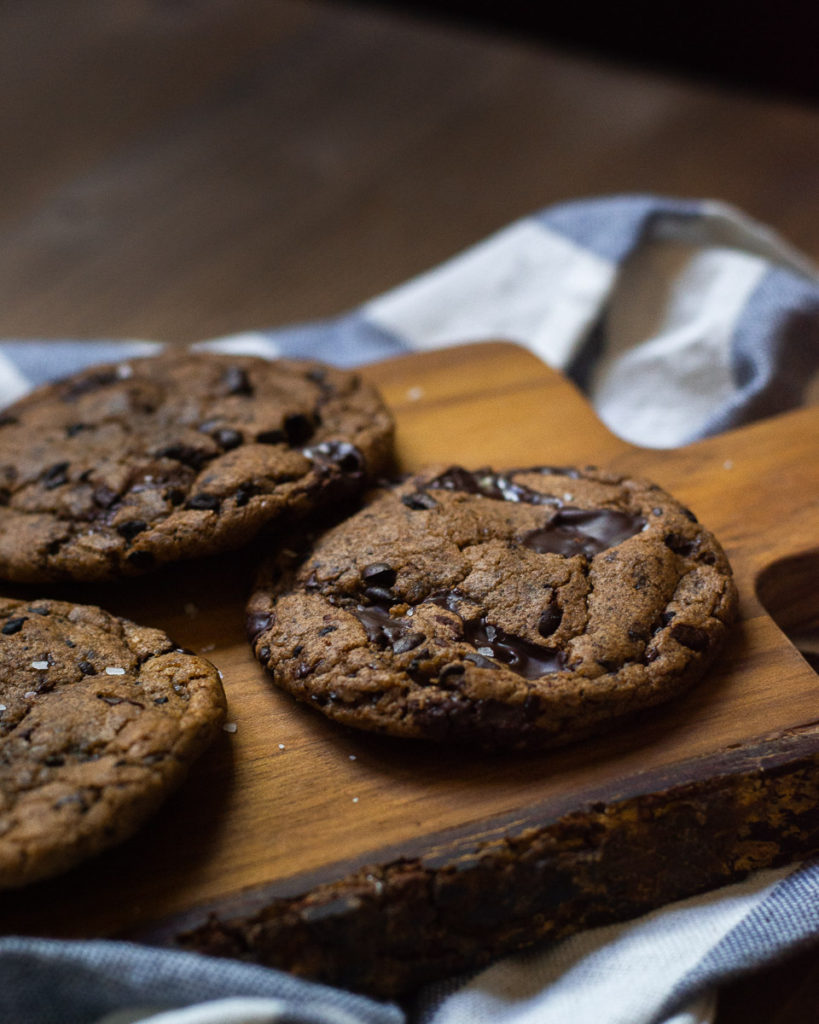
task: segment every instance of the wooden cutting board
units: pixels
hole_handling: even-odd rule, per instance
[[[70,936],[127,936],[248,958],[365,991],[389,995],[529,942],[630,915],[819,848],[819,678],[764,608],[763,599],[788,629],[819,617],[819,408],[797,411],[672,452],[637,449],[610,435],[571,385],[517,345],[486,343],[397,358],[366,369],[397,415],[399,464],[409,470],[428,462],[457,462],[470,467],[592,463],[651,477],[691,507],[723,543],[734,566],[741,595],[741,619],[714,671],[688,695],[605,736],[550,753],[495,757],[347,732],[269,686],[243,636],[243,609],[257,549],[115,587],[74,590],[77,597],[166,630],[181,644],[209,656],[223,672],[233,730],[197,765],[188,781],[138,836],[67,875],[2,898],[1,931]]]

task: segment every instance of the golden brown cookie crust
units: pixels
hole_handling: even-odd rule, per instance
[[[129,836],[183,779],[191,762],[215,739],[225,715],[225,699],[217,669],[207,661],[180,650],[159,630],[140,627],[95,607],[48,600],[26,601],[0,599],[0,888],[17,887],[60,872]]]
[[[148,571],[164,563],[206,555],[245,544],[267,525],[296,519],[361,490],[369,478],[388,465],[394,423],[376,391],[356,374],[313,362],[172,351],[159,356],[94,367],[36,391],[9,407],[0,417],[0,577],[21,582],[110,579]]]
[[[405,737],[462,741],[507,748],[557,744],[600,729],[613,720],[668,699],[700,678],[717,653],[736,607],[736,590],[728,561],[718,542],[680,503],[651,482],[623,478],[599,470],[540,467],[503,473],[438,467],[376,494],[359,513],[320,537],[299,563],[288,565],[286,555],[267,568],[248,606],[248,629],[256,655],[277,685],[344,725]]]

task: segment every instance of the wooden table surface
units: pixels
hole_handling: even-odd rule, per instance
[[[17,0],[0,8],[0,138],[0,337],[136,337],[186,341],[335,314],[418,273],[518,217],[558,201],[621,192],[650,192],[725,200],[770,225],[819,262],[819,109],[806,103],[708,86],[570,55],[544,45],[340,3],[255,0],[113,1]],[[722,995],[719,1024],[778,1024],[810,1018],[811,995],[819,991],[819,956],[810,953],[786,966],[731,987]]]

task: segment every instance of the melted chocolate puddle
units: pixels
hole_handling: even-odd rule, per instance
[[[608,509],[584,509],[566,507],[557,512],[545,526],[531,531],[523,536],[522,543],[527,547],[539,553],[555,553],[568,557],[581,553],[589,558],[635,535],[645,528],[646,520],[641,516]]]
[[[567,666],[564,652],[551,650],[504,631],[500,628],[490,625],[483,616],[474,620],[462,620],[464,639],[476,648],[476,654],[467,654],[464,658],[482,667],[497,669],[499,662],[528,679],[534,679],[547,674],[560,671]],[[358,605],[353,612],[364,627],[369,640],[381,647],[399,644],[409,636],[419,638],[410,650],[421,642],[422,634],[409,633],[410,623],[407,617],[394,618],[384,604]],[[426,598],[428,602],[455,612],[462,597],[457,591],[439,591]]]
[[[548,506],[556,510],[545,525],[527,533],[521,539],[523,545],[539,553],[555,553],[568,557],[581,554],[589,558],[635,535],[645,528],[647,522],[642,516],[605,508],[583,509],[564,505],[557,496],[540,493],[512,481],[508,476],[488,470],[471,472],[455,465],[426,485],[431,490],[448,490],[480,495],[492,499]],[[482,617],[471,620],[461,618],[464,639],[477,649],[464,657],[483,667],[498,668],[498,662],[530,680],[565,669],[568,660],[564,652],[547,648],[506,632]],[[369,605],[357,605],[354,611],[364,627],[370,641],[381,646],[400,644],[407,637],[410,627],[407,617],[395,618],[389,615],[390,593],[377,587],[366,592],[374,601]],[[456,591],[441,590],[430,595],[426,600],[457,614],[463,595]],[[541,615],[538,631],[546,637],[559,626],[560,614],[554,607],[547,607]],[[576,471],[539,467],[528,471],[577,477]],[[371,576],[390,568],[379,565],[368,567]],[[429,498],[423,492],[410,499]],[[429,508],[428,502],[410,507]],[[389,586],[394,582],[394,572],[390,571]]]

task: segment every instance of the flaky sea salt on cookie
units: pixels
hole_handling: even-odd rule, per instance
[[[0,577],[15,581],[102,580],[144,572],[170,562],[211,554],[243,545],[265,527],[297,519],[359,492],[390,461],[393,419],[375,390],[354,373],[311,362],[172,351],[160,356],[92,368],[27,395],[0,414]]]
[[[277,685],[343,725],[404,737],[472,742],[487,747],[514,748],[558,744],[599,730],[622,717],[671,698],[700,678],[716,655],[736,608],[736,590],[728,562],[718,542],[681,503],[652,483],[620,477],[599,470],[544,467],[501,472],[433,468],[375,495],[359,513],[324,534],[296,560],[280,554],[263,572],[248,608],[248,628],[255,654]]]

